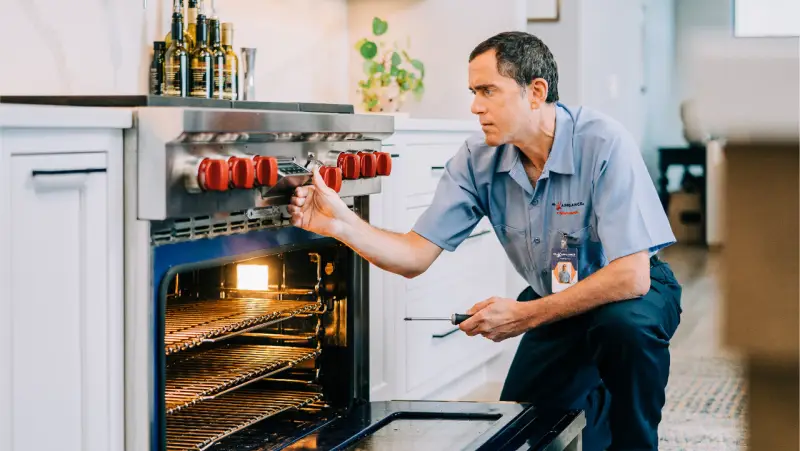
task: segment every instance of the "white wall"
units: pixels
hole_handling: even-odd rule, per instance
[[[171,2],[167,0],[148,0],[148,8],[143,10],[143,0],[84,0],[77,2],[58,0],[4,0],[0,29],[0,39],[7,47],[3,53],[5,70],[0,71],[0,94],[81,95],[142,94],[147,91],[147,69],[153,40],[162,40],[169,29]],[[258,100],[334,102],[347,102],[347,0],[216,0],[220,19],[235,23],[235,47],[258,47],[256,88]]]
[[[559,22],[529,22],[527,30],[543,39],[554,54],[559,68],[559,92],[562,102],[569,105],[583,105],[601,110],[623,123],[639,142],[643,156],[654,179],[657,175],[657,148],[680,143],[680,125],[678,105],[674,98],[675,29],[672,0],[577,0],[562,3]]]
[[[349,90],[351,103],[358,105],[360,101],[356,92],[357,81],[362,77],[363,59],[354,48],[354,44],[363,37],[370,37],[373,17],[377,16],[388,22],[389,28],[386,37],[386,43],[398,41],[404,44],[408,37],[411,41],[409,55],[422,61],[426,69],[426,92],[422,100],[417,104],[410,95],[408,105],[402,109],[413,116],[475,120],[470,111],[472,96],[468,90],[468,57],[472,49],[483,40],[502,31],[525,30],[524,0],[492,0],[490,5],[484,0],[350,0],[348,17],[349,27],[349,42],[348,51],[351,56]]]
[[[561,5],[559,22],[527,22],[527,32],[537,36],[545,43],[553,54],[557,64],[559,75],[558,89],[560,101],[568,105],[578,105],[582,100],[582,79],[583,63],[581,57],[580,27],[581,23],[581,1],[563,1]]]

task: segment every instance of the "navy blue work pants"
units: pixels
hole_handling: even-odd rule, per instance
[[[654,257],[650,262],[651,288],[644,297],[607,304],[586,313],[528,331],[522,338],[508,374],[501,396],[502,401],[528,402],[543,410],[583,409],[586,413],[587,425],[584,430],[583,443],[584,450],[658,450],[657,431],[664,403],[670,363],[669,342],[679,324],[681,311],[680,300],[682,290],[668,264]],[[529,287],[519,296],[518,301],[537,300],[539,296]]]

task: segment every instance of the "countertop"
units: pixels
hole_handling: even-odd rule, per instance
[[[446,132],[451,131],[455,132],[468,131],[472,131],[476,132],[481,130],[477,118],[470,120],[436,119],[431,119],[411,118],[399,116],[395,118],[395,131],[435,131]]]
[[[123,129],[132,127],[132,111],[128,108],[75,107],[69,106],[24,105],[4,104],[0,106],[0,128],[102,128]]]

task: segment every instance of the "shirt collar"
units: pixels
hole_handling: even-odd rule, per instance
[[[556,108],[556,126],[555,135],[550,155],[545,167],[545,171],[553,171],[562,174],[574,174],[573,151],[573,143],[574,119],[572,113],[561,103],[557,101]],[[510,172],[515,165],[520,161],[518,148],[510,144],[506,144],[501,147],[501,153],[496,172]]]

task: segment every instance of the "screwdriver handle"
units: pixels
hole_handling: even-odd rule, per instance
[[[463,322],[470,318],[471,318],[472,315],[464,314],[453,314],[451,317],[451,321],[453,325],[458,325]]]

